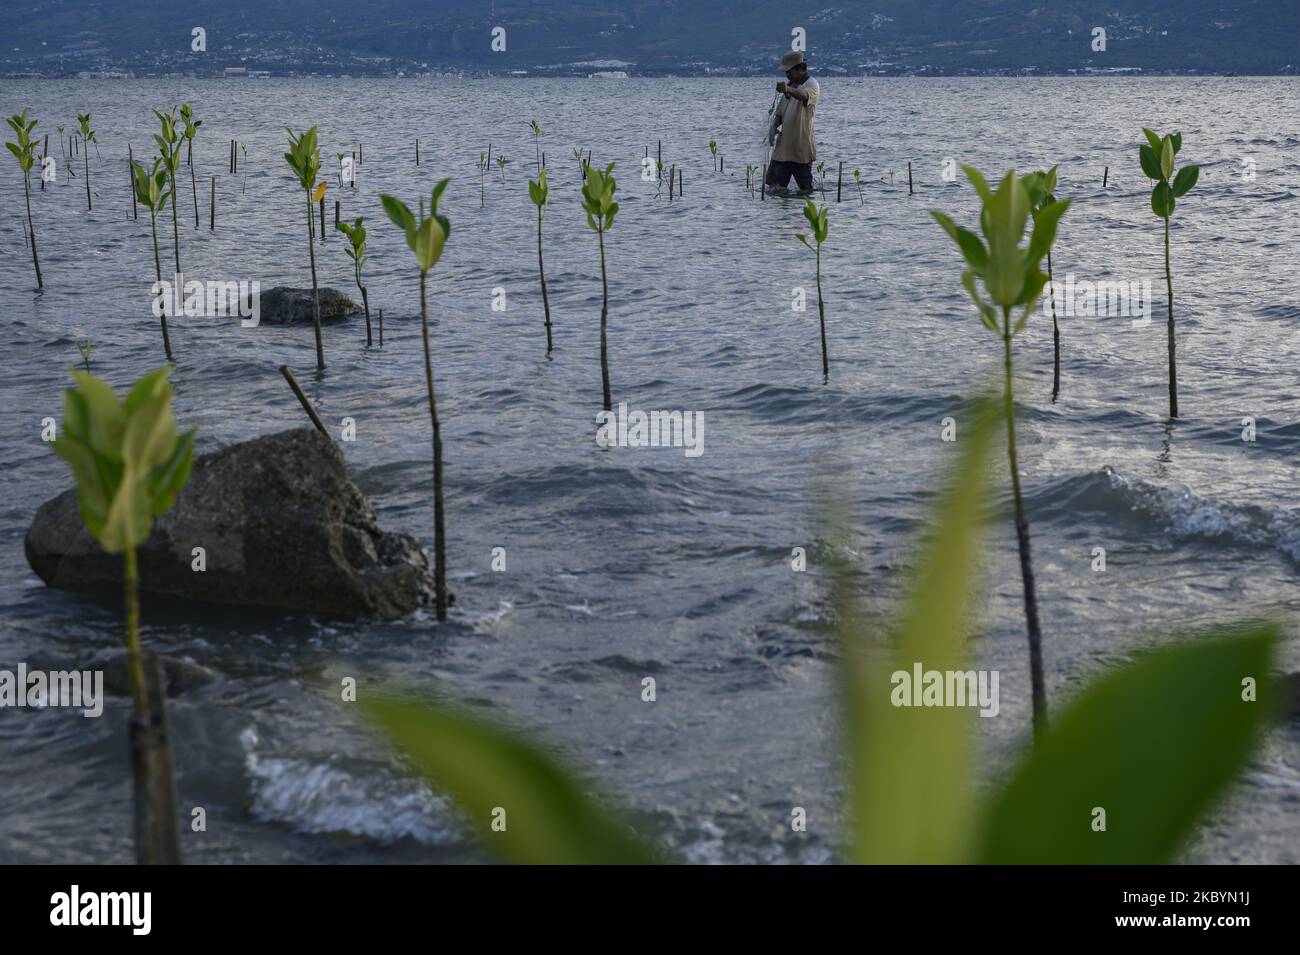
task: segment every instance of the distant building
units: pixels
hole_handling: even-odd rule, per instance
[[[224,78],[246,78],[250,75],[247,67],[228,67],[224,69]]]

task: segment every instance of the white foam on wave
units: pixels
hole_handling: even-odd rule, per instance
[[[1104,471],[1112,489],[1118,492],[1134,510],[1142,511],[1163,522],[1172,536],[1181,539],[1221,539],[1239,546],[1274,547],[1293,562],[1300,563],[1300,517],[1288,510],[1202,497],[1180,484],[1160,486],[1121,475],[1107,466]]]
[[[423,783],[394,775],[376,766],[362,777],[330,763],[258,754],[256,733],[248,728],[240,736],[253,798],[251,814],[258,819],[288,826],[299,832],[313,834],[342,834],[369,839],[387,845],[408,838],[426,846],[445,846],[461,841],[447,801],[433,794]]]

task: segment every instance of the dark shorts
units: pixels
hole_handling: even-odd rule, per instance
[[[792,176],[801,190],[813,190],[813,180],[811,163],[798,163],[772,160],[768,167],[765,180],[768,186],[779,188],[786,188]]]

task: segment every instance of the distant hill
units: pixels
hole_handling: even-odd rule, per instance
[[[394,73],[456,70],[572,74],[619,68],[634,74],[705,72],[771,73],[774,59],[790,46],[792,27],[806,29],[809,55],[819,69],[855,73],[1057,73],[1105,70],[1261,74],[1300,73],[1300,0],[902,0],[823,0],[802,6],[774,0],[659,0],[234,0],[175,3],[160,0],[13,0],[0,8],[0,71],[55,73],[116,69],[145,73],[177,71],[210,74],[231,66],[286,72]],[[191,53],[191,28],[206,29],[207,53]],[[505,52],[491,50],[492,27],[505,28]],[[1092,50],[1093,27],[1106,29],[1106,52]]]

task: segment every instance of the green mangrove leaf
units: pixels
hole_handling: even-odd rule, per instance
[[[1144,174],[1151,180],[1158,181],[1162,178],[1160,164],[1155,151],[1150,146],[1142,145],[1139,150],[1140,165]]]
[[[1175,178],[1172,188],[1174,197],[1182,197],[1194,187],[1199,177],[1199,165],[1188,165],[1180,169]]]
[[[1070,207],[1072,200],[1050,201],[1033,214],[1034,226],[1027,252],[1028,261],[1035,266],[1044,258],[1054,243],[1060,218]]]
[[[1180,642],[1147,653],[1091,683],[1055,720],[990,807],[982,834],[979,860],[991,863],[1166,863],[1174,858],[1203,812],[1211,807],[1247,763],[1270,713],[1269,679],[1273,647],[1280,633],[1274,625],[1262,625],[1230,634]],[[1255,680],[1259,702],[1244,701],[1243,680]],[[1098,809],[1105,811],[1105,831],[1096,830]]]
[[[407,238],[408,246],[412,241],[416,226],[415,219],[410,209],[400,200],[392,196],[384,194],[380,196],[382,206],[391,221],[403,231]]]
[[[964,428],[960,457],[942,495],[934,523],[925,538],[908,587],[908,598],[884,661],[847,591],[847,575],[842,565],[833,577],[844,661],[843,672],[854,826],[849,858],[860,863],[954,863],[967,859],[975,837],[970,784],[972,716],[968,707],[928,707],[901,705],[902,676],[910,679],[917,664],[925,670],[962,670],[967,657],[966,636],[987,484],[994,420],[987,402],[981,400]]]
[[[992,195],[984,176],[978,170],[971,166],[963,165],[962,169],[976,190],[982,201],[987,206],[991,201]]]
[[[155,516],[165,512],[171,508],[177,495],[187,482],[191,472],[194,452],[195,430],[191,429],[180,436],[169,459],[151,472],[146,481],[146,492],[150,502],[150,510]]]
[[[984,275],[987,266],[988,254],[983,244],[975,234],[957,225],[945,214],[936,210],[929,210],[932,216],[958,245],[963,257],[976,275]]]
[[[1169,218],[1174,210],[1175,200],[1171,189],[1168,183],[1162,180],[1155,187],[1152,192],[1151,205],[1154,213],[1163,218]]]
[[[360,704],[364,715],[410,758],[416,769],[439,789],[451,794],[490,851],[513,862],[529,864],[646,864],[660,861],[655,852],[623,822],[590,797],[571,774],[540,749],[482,720],[443,705],[414,703],[390,697],[362,696]],[[504,810],[505,829],[493,832],[491,823]]]

